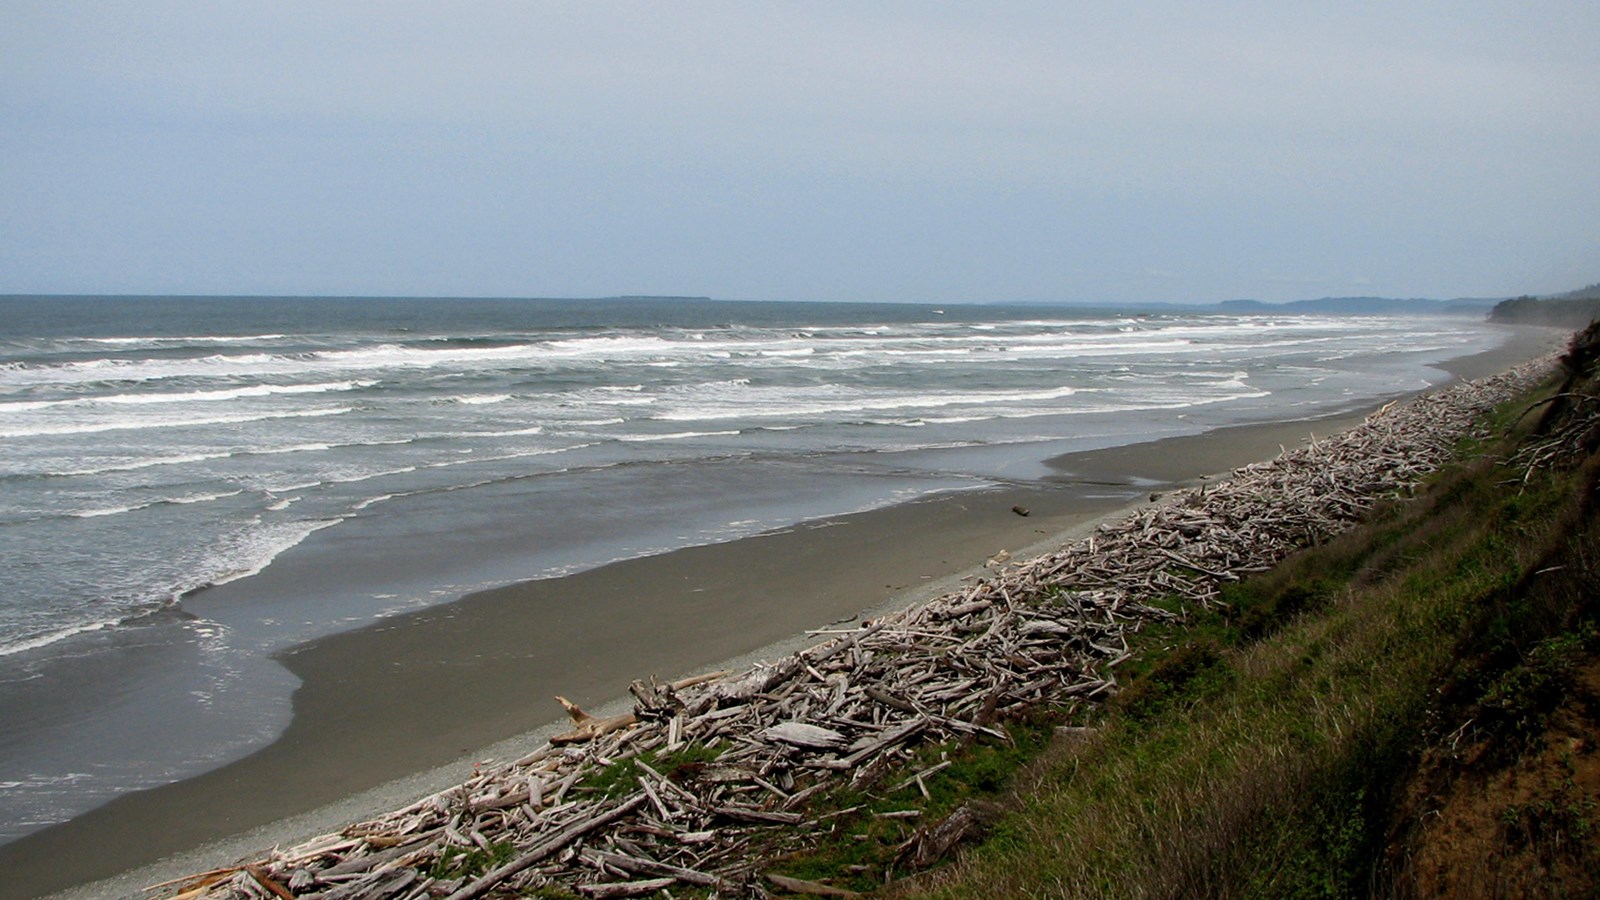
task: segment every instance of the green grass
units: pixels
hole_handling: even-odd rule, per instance
[[[599,794],[607,798],[630,793],[637,788],[638,779],[646,773],[639,765],[641,761],[669,779],[680,781],[714,760],[720,752],[696,742],[688,742],[671,751],[653,750],[640,755],[617,760],[586,775],[576,786],[575,790],[581,793]]]
[[[897,874],[899,851],[921,826],[940,821],[965,803],[973,802],[993,808],[1007,790],[1020,766],[1040,755],[1050,743],[1056,726],[1068,720],[1065,711],[1040,709],[1004,723],[1005,740],[984,736],[959,746],[927,746],[878,784],[836,789],[812,808],[816,810],[832,810],[811,848],[778,861],[773,870],[786,875],[861,891],[870,890]],[[943,765],[917,784],[909,775]],[[915,817],[884,815],[916,810]]]
[[[490,843],[488,850],[478,847],[465,848],[452,846],[444,848],[428,873],[430,877],[441,879],[475,878],[511,860],[516,854],[517,847],[512,840]]]
[[[1523,661],[1489,679],[1478,702],[1479,714],[1474,721],[1480,728],[1499,732],[1500,744],[1512,752],[1524,748],[1545,732],[1548,717],[1564,697],[1566,685],[1580,658],[1593,652],[1592,640],[1586,641],[1583,633],[1567,632],[1542,641],[1534,646]],[[1593,626],[1588,626],[1582,630],[1593,635]]]

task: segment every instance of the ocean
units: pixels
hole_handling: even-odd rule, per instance
[[[499,584],[560,575],[623,559],[722,541],[941,492],[1044,478],[1046,457],[1255,421],[1306,418],[1348,410],[1446,379],[1432,363],[1495,346],[1502,334],[1473,319],[1140,313],[1034,306],[718,302],[698,299],[532,300],[314,298],[0,297],[0,738],[0,843],[63,820],[119,795],[210,770],[269,742],[287,724],[295,679],[270,657],[297,644]]]

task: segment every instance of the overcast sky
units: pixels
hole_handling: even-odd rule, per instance
[[[570,296],[665,293],[751,299],[994,301],[1278,300],[1335,295],[1489,296],[1558,291],[1600,280],[1600,2],[1098,3],[668,3],[24,2],[0,2],[0,292],[68,292]]]

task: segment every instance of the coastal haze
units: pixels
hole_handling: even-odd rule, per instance
[[[1003,4],[456,4],[24,2],[0,9],[0,601],[0,897],[33,895],[116,873],[440,766],[539,726],[558,692],[592,706],[623,695],[630,678],[683,673],[851,617],[1189,480],[1251,462],[1449,378],[1486,374],[1550,348],[1551,334],[1484,322],[1495,300],[1593,283],[1599,223],[1600,4],[1573,2],[1355,7]]]
[[[675,299],[592,301],[125,298],[11,298],[0,303],[13,330],[0,340],[0,437],[4,437],[0,637],[0,834],[10,839],[125,792],[197,773],[264,745],[288,723],[295,679],[268,658],[304,642],[510,581],[557,576],[623,559],[728,540],[942,492],[1041,479],[1046,457],[1246,423],[1314,417],[1356,409],[1442,379],[1430,364],[1493,346],[1502,334],[1471,318],[1097,313],[1066,308],[729,303]]]

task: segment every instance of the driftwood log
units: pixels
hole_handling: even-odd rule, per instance
[[[666,685],[634,683],[635,710],[623,716],[597,720],[563,699],[575,727],[517,760],[481,768],[462,784],[385,815],[222,869],[154,887],[150,896],[253,898],[295,897],[466,898],[556,884],[590,897],[634,897],[682,884],[726,896],[764,896],[772,889],[844,896],[849,892],[766,872],[766,859],[803,845],[842,812],[813,812],[810,800],[840,785],[884,791],[923,789],[943,764],[910,771],[912,749],[930,742],[1008,738],[1001,724],[1010,713],[1042,705],[1071,709],[1116,691],[1115,667],[1129,657],[1127,637],[1147,622],[1180,616],[1164,598],[1200,605],[1216,603],[1221,585],[1267,569],[1291,552],[1335,535],[1380,501],[1405,494],[1445,462],[1460,439],[1480,434],[1485,410],[1519,395],[1554,368],[1544,357],[1495,377],[1453,386],[1374,413],[1360,426],[1239,470],[1200,489],[1176,492],[1051,554],[1020,563],[996,558],[983,578],[954,593],[850,629],[817,632],[823,643],[741,673],[715,673]],[[923,865],[936,859],[975,827],[969,811],[917,830],[918,810],[903,811],[912,833],[903,855]],[[461,875],[472,857],[507,861]]]

